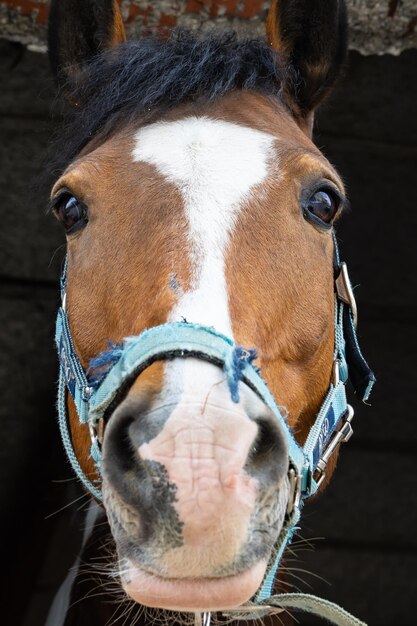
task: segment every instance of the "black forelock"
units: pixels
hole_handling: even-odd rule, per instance
[[[167,41],[149,38],[123,44],[102,54],[86,65],[73,84],[67,86],[65,95],[76,106],[57,143],[51,175],[58,176],[91,139],[98,136],[107,136],[117,128],[138,118],[145,123],[156,120],[164,112],[182,103],[193,101],[213,101],[234,90],[252,90],[280,97],[284,78],[284,63],[279,54],[261,40],[253,39],[242,40],[234,33],[209,34],[203,37],[182,31],[174,33]]]

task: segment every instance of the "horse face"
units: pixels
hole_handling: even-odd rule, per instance
[[[103,349],[107,340],[116,342],[165,321],[186,321],[215,327],[241,345],[257,348],[259,366],[277,400],[287,409],[289,422],[303,440],[330,382],[333,347],[333,283],[331,223],[342,204],[343,188],[340,179],[306,134],[307,120],[298,123],[282,103],[254,92],[231,92],[215,103],[187,103],[148,125],[132,122],[103,141],[89,143],[54,185],[52,194],[59,216],[61,204],[82,206],[88,214],[88,224],[68,229],[68,272],[67,307],[75,346],[84,366]],[[151,365],[135,380],[108,420],[103,442],[103,489],[105,506],[117,546],[122,583],[129,596],[146,605],[187,610],[220,609],[239,605],[251,597],[259,586],[284,519],[289,490],[287,440],[273,415],[250,388],[241,383],[239,404],[233,403],[222,369],[200,360],[178,358]],[[88,458],[89,436],[77,422],[74,407],[69,399],[73,444],[86,472],[94,471]]]

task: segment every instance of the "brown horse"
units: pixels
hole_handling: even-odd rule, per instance
[[[240,40],[231,34],[198,38],[182,33],[165,42],[150,40],[127,43],[116,0],[54,0],[50,8],[49,49],[55,77],[76,112],[58,148],[60,177],[53,183],[52,210],[67,232],[67,310],[75,348],[85,371],[109,341],[117,344],[159,324],[184,320],[214,328],[243,346],[255,346],[263,376],[280,405],[286,408],[289,425],[303,444],[329,386],[334,359],[334,330],[333,225],[346,205],[344,186],[337,172],[311,141],[314,111],[332,88],[346,54],[346,19],[343,1],[281,0],[273,3],[267,21],[267,42]],[[115,569],[126,594],[144,606],[189,612],[225,610],[243,604],[257,591],[284,520],[289,491],[287,439],[272,413],[248,385],[240,384],[240,402],[232,401],[222,368],[199,359],[172,359],[153,363],[131,382],[106,419],[102,467],[104,503],[119,557]],[[91,458],[89,428],[79,422],[71,396],[67,400],[72,442],[83,472],[94,481],[96,469]],[[324,485],[333,472],[334,460],[330,464]]]

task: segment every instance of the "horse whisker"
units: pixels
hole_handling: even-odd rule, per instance
[[[86,504],[90,504],[90,494],[86,493],[83,493],[83,494],[60,508],[49,514],[44,518],[45,520],[49,519],[59,513],[68,508],[77,502],[84,498],[88,498],[88,502]]]

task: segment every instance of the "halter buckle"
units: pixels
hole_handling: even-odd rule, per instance
[[[195,613],[195,618],[194,622],[195,626],[210,626],[211,622],[211,612],[205,612],[201,613]]]
[[[291,467],[288,473],[290,489],[287,506],[286,512],[289,517],[294,509],[299,506],[302,490],[302,474],[297,475],[294,469]]]
[[[315,478],[317,484],[317,488],[319,488],[325,478],[326,474],[327,465],[331,457],[340,444],[348,442],[354,432],[351,423],[354,415],[354,411],[351,405],[347,405],[347,410],[342,419],[338,428],[334,433],[332,438],[317,464],[316,473],[317,478]]]
[[[104,420],[105,419],[101,418],[94,423],[89,422],[89,429],[92,446],[96,446],[100,449],[103,442],[104,432]]]
[[[349,306],[351,310],[354,324],[355,328],[357,327],[358,317],[357,306],[348,272],[346,263],[342,262],[340,266],[340,271],[338,276],[335,281],[336,290],[338,298]]]
[[[333,364],[332,379],[332,380],[334,387],[337,387],[340,381],[340,363],[338,359],[336,359]]]

